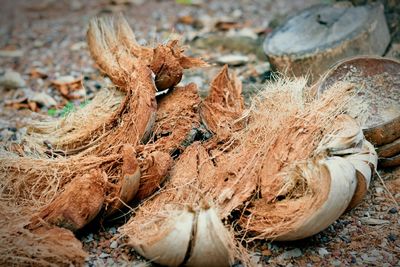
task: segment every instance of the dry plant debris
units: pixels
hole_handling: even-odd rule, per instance
[[[202,60],[185,56],[177,41],[151,48],[139,46],[127,22],[121,16],[116,18],[95,18],[90,23],[88,37],[89,50],[100,69],[113,81],[116,87],[102,93],[88,105],[65,118],[32,125],[22,143],[6,146],[1,151],[1,205],[5,206],[17,203],[17,208],[2,211],[11,221],[2,228],[1,243],[10,245],[1,248],[1,253],[12,254],[16,259],[6,258],[5,263],[32,264],[32,258],[43,265],[62,264],[82,264],[85,254],[71,232],[60,227],[76,231],[87,225],[96,215],[108,219],[135,199],[142,202],[132,211],[132,217],[120,230],[137,252],[152,261],[169,266],[229,266],[237,258],[250,265],[249,257],[236,236],[247,242],[256,239],[296,240],[313,235],[329,226],[347,209],[356,206],[366,193],[377,159],[374,149],[365,139],[360,126],[350,117],[343,114],[351,103],[352,87],[345,84],[338,84],[320,99],[309,100],[305,79],[281,80],[266,85],[264,92],[254,99],[250,108],[244,109],[240,81],[224,67],[212,82],[209,96],[201,102],[194,84],[174,88],[181,79],[183,68],[207,66]],[[67,251],[58,249],[59,240],[54,240],[47,234],[58,231],[66,238],[62,245],[71,249]],[[19,248],[26,243],[15,242],[16,236],[47,253],[41,254]],[[168,93],[157,100],[155,91],[167,88]],[[210,132],[211,138],[203,138],[204,126]],[[15,216],[15,210],[24,210],[24,216]],[[238,211],[239,216],[234,216],[232,211]]]

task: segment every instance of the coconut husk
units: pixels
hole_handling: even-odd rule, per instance
[[[122,157],[123,163],[121,167],[121,179],[115,184],[110,183],[107,185],[112,188],[111,192],[108,196],[107,202],[107,206],[105,208],[107,215],[110,215],[121,209],[123,205],[127,205],[135,196],[138,191],[141,177],[141,173],[139,163],[136,157],[136,152],[133,146],[129,145],[125,145],[122,150]]]
[[[115,17],[106,17],[94,19],[91,21],[88,33],[88,41],[92,56],[102,71],[108,75],[115,84],[124,88],[127,84],[126,77],[119,69],[123,68],[128,70],[132,69],[132,62],[126,61],[126,58],[132,57],[139,60],[149,67],[155,75],[155,84],[158,90],[162,90],[172,88],[180,82],[183,74],[183,69],[208,66],[205,62],[200,59],[190,57],[183,55],[184,49],[178,45],[178,40],[171,40],[165,45],[159,45],[153,49],[141,46],[136,42],[135,37],[132,31],[124,17],[122,15]],[[116,59],[111,53],[117,54]]]
[[[153,132],[149,141],[143,146],[137,147],[138,153],[148,153],[156,150],[172,154],[178,154],[182,152],[185,147],[193,141],[196,131],[200,126],[200,119],[198,109],[200,102],[197,87],[194,83],[191,83],[182,87],[177,87],[169,93],[161,97],[158,101],[158,107],[155,124],[153,128]]]
[[[231,78],[228,73],[228,68],[226,64],[212,82],[210,87],[209,94],[204,101],[202,101],[200,108],[200,114],[203,124],[213,133],[221,138],[227,138],[231,132],[240,130],[244,127],[244,123],[242,119],[244,108],[244,101],[242,95],[242,85],[239,79],[232,73]]]
[[[0,255],[0,265],[5,266],[68,266],[72,265],[77,266],[83,265],[87,254],[83,249],[80,241],[75,238],[72,232],[66,229],[47,225],[41,227],[34,230],[30,230],[26,228],[27,223],[29,219],[31,211],[22,209],[14,204],[0,202],[1,207],[0,216],[5,219],[0,221]]]
[[[180,82],[182,78],[183,73],[183,69],[186,69],[198,67],[205,67],[209,65],[200,59],[187,57],[188,56],[183,55],[184,50],[180,47],[177,40],[171,40],[165,45],[160,45],[154,48],[152,61],[150,65],[151,70],[155,73],[155,83],[158,90],[162,90],[172,88]]]
[[[106,174],[101,172],[100,170],[91,170],[91,172],[81,177],[76,177],[66,186],[64,191],[48,205],[40,211],[32,218],[31,222],[28,226],[29,229],[36,229],[42,226],[42,222],[68,229],[72,231],[76,231],[82,228],[92,220],[100,211],[103,205],[105,199],[105,195],[107,179]]]
[[[120,230],[122,234],[128,236],[130,244],[141,254],[147,258],[164,265],[177,266],[186,263],[196,267],[205,264],[209,266],[231,265],[233,258],[234,241],[231,234],[223,225],[215,208],[204,204],[207,198],[208,180],[212,178],[213,172],[212,163],[205,148],[198,143],[194,143],[185,150],[171,171],[171,178],[163,189],[155,196],[144,202],[138,209],[133,217]],[[207,248],[213,251],[206,252]]]
[[[141,162],[141,169],[142,175],[140,179],[140,186],[138,191],[136,195],[135,194],[135,199],[142,200],[152,195],[156,190],[160,188],[162,183],[167,178],[169,171],[173,164],[173,160],[171,156],[167,153],[159,151],[155,151],[151,153],[145,158]]]
[[[241,144],[231,152],[233,157],[229,156],[230,165],[225,163],[226,171],[219,171],[222,181],[235,165],[237,170],[243,170],[240,181],[238,173],[234,176],[238,185],[232,189],[223,188],[237,194],[249,183],[256,183],[259,187],[259,193],[249,205],[239,222],[243,228],[260,238],[269,238],[281,240],[290,240],[304,238],[320,231],[332,223],[343,213],[351,201],[356,188],[356,170],[352,163],[344,158],[332,154],[333,151],[344,151],[357,146],[364,140],[360,126],[349,117],[341,115],[350,99],[351,86],[338,85],[332,94],[321,100],[308,103],[303,93],[304,84],[298,81],[292,82],[285,81],[267,89],[255,105],[247,129],[240,133],[239,140]],[[241,203],[237,200],[236,207]],[[348,178],[340,180],[342,176]]]

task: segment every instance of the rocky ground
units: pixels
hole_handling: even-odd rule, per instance
[[[181,83],[196,82],[202,96],[206,95],[210,80],[223,64],[228,64],[238,74],[244,85],[244,93],[247,99],[263,87],[264,83],[272,78],[271,67],[262,51],[262,40],[287,17],[312,4],[332,1],[303,0],[295,1],[284,0],[280,1],[248,0],[239,1],[183,0],[178,1],[110,0],[75,0],[67,1],[45,0],[37,1],[3,0],[0,14],[0,142],[18,140],[25,130],[29,120],[63,116],[91,100],[96,92],[109,85],[110,81],[100,75],[90,57],[85,40],[86,31],[89,20],[92,16],[122,13],[126,16],[140,43],[150,45],[177,37],[188,46],[189,54],[199,55],[212,64],[208,69],[186,72]],[[398,204],[400,200],[400,169],[389,170],[379,170],[379,175],[375,175],[367,197],[358,207],[345,214],[325,231],[311,238],[297,242],[283,243],[265,241],[246,244],[253,253],[254,264],[280,266],[348,265],[400,266],[400,220]],[[117,238],[117,226],[123,223],[123,218],[114,225],[104,225],[99,228],[88,227],[79,236],[90,256],[87,262],[88,266],[145,264],[144,260],[125,244],[125,240]],[[390,8],[386,10],[393,39],[389,53],[392,57],[400,57],[398,8],[395,1],[383,1]]]

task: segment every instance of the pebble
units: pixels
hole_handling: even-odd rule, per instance
[[[24,53],[22,50],[0,50],[0,57],[22,57]]]
[[[116,227],[112,227],[109,229],[109,233],[114,235],[115,233],[116,235],[117,231]]]
[[[106,253],[102,252],[99,256],[99,258],[106,258],[110,257],[110,255]]]
[[[118,247],[118,245],[117,241],[112,241],[110,245],[110,248],[114,249]]]
[[[332,261],[332,265],[335,266],[341,266],[342,265],[341,261],[337,260],[333,260],[335,261]]]
[[[370,225],[379,225],[387,224],[391,223],[387,220],[378,219],[367,217],[363,218],[360,218],[360,220],[363,224]]]
[[[83,42],[78,42],[71,45],[70,49],[72,50],[70,51],[78,51],[83,50],[87,48],[87,43],[82,41]]]
[[[389,242],[390,241],[392,241],[393,242],[397,240],[397,236],[395,234],[391,233],[388,235]]]
[[[230,55],[225,55],[217,58],[217,63],[222,65],[226,64],[230,66],[238,66],[243,65],[249,62],[249,57],[242,55],[238,55],[232,54]]]
[[[368,255],[364,253],[364,254],[361,255],[362,260],[366,263],[375,263],[377,262],[377,258],[376,257],[368,256]]]
[[[94,240],[93,237],[93,233],[89,233],[84,240],[85,243],[89,243],[93,241]]]
[[[199,89],[202,89],[204,86],[205,85],[204,78],[200,76],[187,76],[189,77],[184,77],[181,82],[184,84],[195,83]]]
[[[383,193],[384,189],[381,187],[376,187],[375,190],[378,195],[381,195]]]
[[[301,256],[303,255],[302,251],[298,248],[297,248],[290,250],[286,251],[279,256],[279,258],[286,259],[296,258]]]
[[[391,214],[395,214],[399,211],[394,207],[390,209],[389,208],[389,213]]]
[[[322,257],[326,255],[327,255],[331,254],[324,248],[319,248],[318,250],[318,254]]]
[[[26,84],[24,80],[21,75],[17,72],[11,70],[7,70],[4,75],[0,77],[0,86],[2,86],[9,89],[15,89],[20,88],[25,86]]]

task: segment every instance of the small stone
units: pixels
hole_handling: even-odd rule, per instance
[[[249,62],[249,57],[242,55],[236,55],[233,54],[229,55],[225,55],[218,58],[217,58],[216,62],[222,65],[226,64],[230,66],[238,66],[243,65]]]
[[[377,258],[375,257],[369,256],[366,254],[362,254],[361,256],[362,260],[366,263],[375,263],[377,262]]]
[[[389,213],[391,214],[395,214],[399,211],[394,207],[390,209],[389,208]]]
[[[87,43],[85,42],[76,42],[78,43],[73,43],[75,44],[71,45],[70,49],[73,51],[78,51],[83,50],[87,48]]]
[[[187,76],[189,77],[184,77],[181,82],[181,83],[185,84],[194,83],[196,84],[198,88],[203,88],[204,86],[204,81],[203,77],[199,76]]]
[[[341,266],[342,265],[341,261],[337,260],[333,260],[335,261],[332,261],[332,265],[335,266]]]
[[[24,53],[22,50],[0,50],[0,57],[22,57]]]
[[[363,218],[360,218],[360,220],[363,224],[370,225],[379,225],[387,224],[391,223],[387,220],[378,219],[367,217]]]
[[[4,75],[0,77],[0,86],[2,86],[9,89],[14,89],[24,87],[26,84],[21,75],[17,72],[11,70],[7,70]]]
[[[114,235],[115,233],[116,235],[117,229],[116,231],[116,227],[112,227],[109,229],[109,233]]]
[[[279,256],[279,258],[286,259],[296,258],[302,256],[303,253],[302,253],[300,249],[296,248],[288,251],[286,251]]]
[[[99,256],[99,258],[106,258],[110,257],[110,255],[106,253],[102,252]]]
[[[388,238],[388,240],[393,242],[397,240],[397,236],[395,234],[391,233],[390,233],[387,238]]]
[[[62,84],[63,83],[70,83],[76,80],[76,78],[70,75],[65,75],[67,76],[61,76],[56,79],[55,82],[58,83]]]
[[[88,234],[88,235],[84,240],[85,243],[89,243],[93,241],[94,240],[93,237],[93,233],[92,233]]]
[[[318,254],[323,257],[324,256],[331,254],[324,248],[319,248],[318,250]]]
[[[377,195],[381,195],[383,193],[384,189],[381,187],[376,187],[375,190],[377,194]]]
[[[110,245],[110,248],[114,249],[118,247],[118,245],[117,241],[112,241]]]

